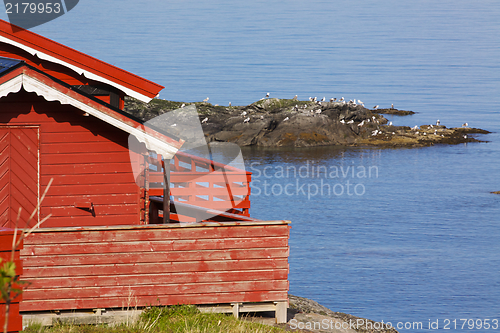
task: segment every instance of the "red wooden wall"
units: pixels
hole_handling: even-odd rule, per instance
[[[288,288],[288,248],[289,226],[287,221],[261,221],[253,222],[201,223],[98,228],[39,229],[27,238],[20,257],[24,260],[24,279],[32,282],[24,294],[21,311],[134,307],[152,305],[168,305],[180,303],[209,304],[243,302],[286,301]]]
[[[6,126],[35,126],[39,136],[39,161],[38,159],[40,192],[42,194],[52,176],[54,181],[41,207],[40,219],[51,213],[52,217],[42,226],[46,227],[140,224],[143,219],[143,211],[141,211],[140,189],[136,183],[133,175],[128,146],[128,134],[91,116],[85,117],[81,111],[71,106],[62,105],[58,102],[49,102],[33,93],[28,93],[22,90],[18,93],[9,95],[0,99],[0,124],[5,130]],[[34,163],[18,161],[20,168],[32,167]],[[7,222],[0,221],[0,227]]]
[[[11,259],[12,239],[14,235],[14,230],[5,228],[0,228],[0,257],[3,261],[0,266],[5,261],[10,261]],[[16,298],[10,306],[9,317],[9,321],[7,329],[8,332],[17,332],[22,330],[22,317],[19,313],[19,303],[22,299],[22,295]],[[23,246],[22,242],[15,253],[14,260],[16,264],[16,273],[22,276],[23,272],[22,262],[20,259],[20,251]],[[0,297],[0,329],[3,331],[5,320],[5,303]],[[15,239],[19,239],[21,233],[19,232]]]

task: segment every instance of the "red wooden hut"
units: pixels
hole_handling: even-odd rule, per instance
[[[21,314],[92,309],[115,309],[127,306],[141,307],[153,304],[229,304],[232,311],[276,310],[278,321],[285,321],[288,285],[288,221],[260,221],[249,217],[250,173],[178,152],[183,140],[147,126],[123,111],[125,95],[148,102],[164,87],[26,30],[19,29],[0,19],[0,227],[33,225],[51,213],[50,218],[25,241],[21,256],[24,265],[23,278],[33,283],[26,289],[20,307]],[[201,186],[196,181],[199,176],[222,173],[232,189],[232,194],[244,197],[227,212],[217,211],[221,201],[234,200],[224,195],[215,180]],[[144,143],[144,151],[130,152],[128,141],[131,136]],[[37,205],[50,179],[54,180],[32,221],[27,220]],[[169,202],[170,194],[183,199],[181,215]],[[132,163],[146,165],[139,182],[132,169]],[[234,175],[243,175],[247,181],[232,180]],[[154,151],[161,158],[153,159],[148,155]],[[151,172],[150,164],[160,168]],[[169,222],[200,221],[189,223],[164,223]],[[201,223],[199,216],[207,216]],[[169,187],[169,183],[182,185]]]

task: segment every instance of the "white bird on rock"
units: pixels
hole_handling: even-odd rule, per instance
[[[201,123],[202,123],[202,124],[207,122],[208,121],[208,117],[207,117],[203,119]]]
[[[209,98],[208,96],[207,98],[202,101],[204,102],[208,102]]]
[[[439,118],[436,122],[436,125],[439,126],[440,125],[440,121]]]
[[[266,98],[269,98],[270,94],[269,91],[266,95]]]
[[[464,127],[468,127],[468,123],[465,123],[461,126]]]
[[[242,122],[247,123],[250,121],[250,117],[247,118],[243,120],[245,121]]]
[[[241,114],[241,116],[246,116],[247,114],[246,110],[245,112],[244,110]]]
[[[289,119],[289,117],[287,117],[282,121],[288,121]]]
[[[293,99],[294,100],[298,100],[298,95],[295,95]]]
[[[372,108],[375,110],[377,110],[379,107],[379,105],[377,105]]]

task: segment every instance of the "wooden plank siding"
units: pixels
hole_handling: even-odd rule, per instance
[[[21,254],[24,264],[23,279],[32,282],[24,293],[20,311],[35,311],[129,307],[154,305],[191,304],[210,304],[244,302],[286,301],[288,289],[288,251],[289,225],[287,221],[260,221],[255,222],[201,223],[110,227],[54,228],[42,228],[37,230],[26,240]]]
[[[9,312],[9,322],[7,328],[7,332],[12,333],[22,331],[23,327],[22,322],[22,317],[19,312],[20,310],[19,304],[22,300],[22,293],[11,302]],[[4,228],[0,227],[0,258],[4,261],[10,261],[11,259],[12,246],[14,233],[13,229]],[[22,240],[15,252],[14,258],[14,262],[16,265],[16,275],[23,275],[23,263],[20,259],[20,251],[23,247],[23,243]],[[3,329],[6,317],[5,314],[5,302],[0,297],[0,327]],[[16,236],[16,242],[21,235],[20,230]]]
[[[42,193],[50,180],[54,178],[52,185],[40,209],[40,219],[52,213],[51,218],[45,222],[44,227],[58,227],[108,225],[136,225],[144,222],[144,206],[141,211],[140,189],[134,178],[128,146],[128,134],[93,117],[85,117],[81,111],[67,105],[62,105],[58,102],[49,102],[33,93],[21,92],[9,95],[0,100],[0,125],[6,127],[22,126],[27,124],[36,125],[39,130],[39,144],[40,192]],[[93,209],[76,208],[81,202],[88,203],[89,208],[93,205]]]

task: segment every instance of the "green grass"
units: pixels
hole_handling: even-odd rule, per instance
[[[140,319],[137,323],[126,325],[124,324],[116,326],[94,325],[60,325],[49,327],[43,327],[39,325],[32,325],[26,328],[23,332],[30,333],[157,333],[161,332],[184,333],[206,333],[210,332],[233,333],[281,333],[286,332],[282,329],[266,325],[236,319],[232,315],[216,313],[201,313],[195,306],[185,305],[176,305],[178,306],[160,307],[153,307],[143,312]]]

